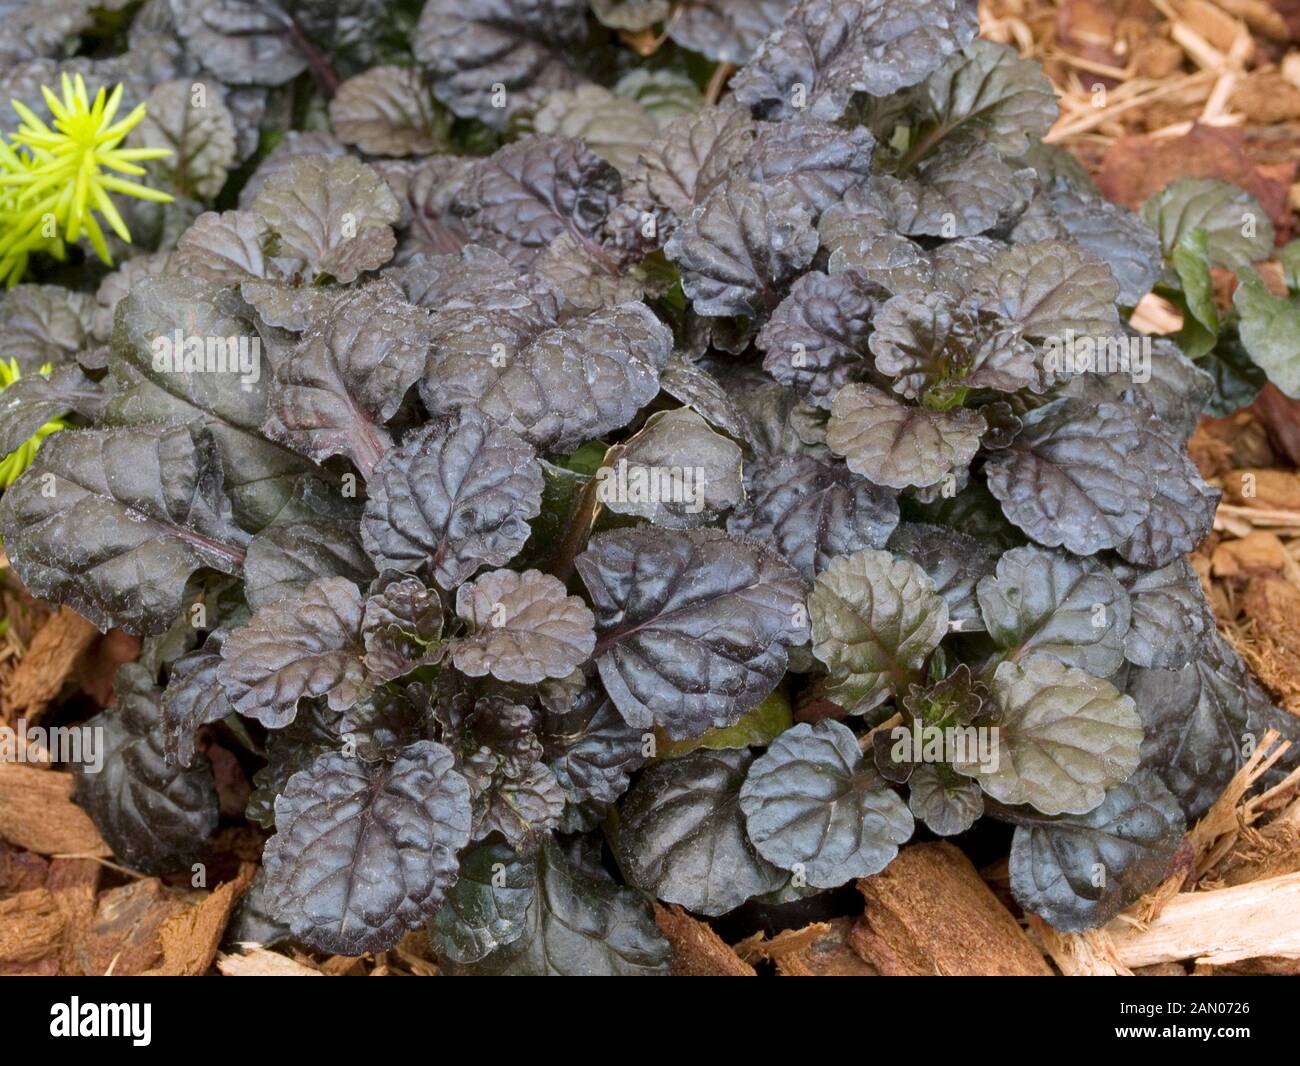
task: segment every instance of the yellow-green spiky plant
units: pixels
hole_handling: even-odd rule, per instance
[[[125,136],[146,116],[145,104],[140,104],[125,117],[114,122],[124,91],[120,84],[109,93],[102,86],[91,101],[81,74],[71,78],[63,74],[61,81],[62,97],[43,85],[42,93],[54,120],[52,129],[20,101],[11,101],[22,125],[6,139],[0,135],[0,278],[10,287],[21,279],[31,253],[42,250],[62,259],[66,243],[75,243],[84,234],[103,263],[112,264],[112,258],[98,214],[124,242],[131,242],[129,231],[109,194],[114,192],[160,203],[171,202],[172,196],[118,175],[142,176],[147,172],[138,163],[171,155],[166,148],[121,148]]]

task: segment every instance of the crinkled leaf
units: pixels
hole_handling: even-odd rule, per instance
[[[748,751],[701,751],[655,764],[642,774],[621,805],[617,846],[631,883],[667,902],[680,904],[693,912],[711,916],[723,915],[753,897],[777,890],[787,879],[784,872],[761,858],[749,841],[739,803],[740,790],[753,757]]]
[[[11,288],[0,296],[0,333],[4,338],[4,357],[17,359],[23,374],[33,373],[46,363],[57,365],[69,361],[78,352],[91,345],[90,330],[94,300],[86,294],[55,285],[28,285]]]
[[[824,458],[830,456],[825,445],[809,443],[800,434],[807,418],[824,414],[800,400],[793,391],[775,383],[757,378],[738,378],[733,380],[723,379],[722,383],[737,408],[748,421],[748,441],[758,455],[769,457],[810,454]]]
[[[317,578],[343,577],[359,585],[366,585],[374,575],[374,570],[352,522],[320,518],[273,526],[257,534],[249,544],[245,566],[245,594],[250,607],[256,610],[302,590]]]
[[[932,581],[916,563],[885,551],[866,549],[835,559],[817,578],[808,599],[813,653],[830,671],[826,692],[831,699],[852,714],[864,714],[892,696],[903,692],[948,631],[948,606],[935,590]]]
[[[932,394],[941,397],[957,389],[991,389],[1003,392],[1016,392],[1026,388],[1036,391],[1039,378],[1036,351],[1023,337],[1018,323],[952,303],[944,292],[911,292],[890,297],[877,311],[869,344],[878,371],[895,378],[894,391],[913,401]]]
[[[953,836],[970,828],[984,813],[983,793],[975,781],[957,776],[946,765],[925,763],[917,766],[908,779],[909,795],[908,806],[913,816],[938,836]]]
[[[347,455],[368,478],[392,441],[384,424],[395,415],[408,389],[422,377],[430,335],[427,312],[406,302],[395,285],[383,280],[341,295],[324,320],[309,330],[302,340],[275,368],[277,388],[272,392],[265,432],[318,462],[334,455]]]
[[[616,81],[612,87],[614,94],[637,101],[652,117],[661,131],[678,118],[701,111],[705,103],[703,93],[686,71],[682,69],[637,67],[630,70]],[[638,176],[645,177],[643,171]]]
[[[478,245],[469,245],[450,255],[417,254],[400,267],[389,267],[383,274],[399,285],[410,302],[434,311],[448,312],[523,310],[530,309],[540,316],[534,307],[536,298],[527,291],[518,269],[496,252]]]
[[[753,59],[731,83],[737,98],[775,118],[791,118],[804,106],[824,121],[841,118],[856,90],[883,97],[919,82],[936,70],[947,56],[967,45],[978,31],[974,10],[957,0],[800,0],[780,26],[759,46]]]
[[[894,494],[852,474],[842,466],[803,456],[764,461],[748,467],[746,503],[728,520],[728,530],[772,545],[810,581],[836,558],[864,548],[883,548],[898,522],[898,506]]]
[[[584,85],[577,88],[548,94],[543,105],[533,118],[533,129],[538,135],[580,139],[591,150],[626,174],[634,171],[640,149],[658,136],[659,130],[654,118],[635,100],[615,94],[598,85]]]
[[[1045,655],[1034,655],[1017,662],[1001,662],[993,675],[992,692],[998,715],[995,760],[982,766],[975,757],[956,758],[953,768],[977,780],[986,793],[1008,805],[1029,804],[1045,814],[1083,814],[1099,806],[1107,790],[1127,779],[1137,769],[1143,737],[1142,722],[1131,698],[1121,694],[1109,683]]]
[[[646,146],[641,154],[646,176],[647,188],[654,199],[684,219],[739,167],[754,137],[755,127],[746,110],[725,104],[721,106],[706,108],[673,121],[658,138]]]
[[[1104,402],[1128,404],[1152,410],[1164,424],[1158,432],[1171,440],[1184,441],[1191,436],[1199,417],[1215,390],[1214,377],[1197,363],[1187,358],[1175,343],[1166,338],[1137,338],[1131,335],[1127,340],[1142,346],[1131,350],[1129,366],[1112,373],[1098,372],[1079,374],[1069,380],[1059,394],[1087,401],[1093,405]]]
[[[797,193],[816,216],[837,201],[850,189],[862,183],[869,177],[875,140],[870,131],[862,127],[845,130],[828,123],[805,121],[762,125],[744,160],[747,177],[756,184],[787,187]]]
[[[510,940],[473,963],[458,963],[452,955],[440,959],[443,971],[452,976],[653,976],[669,974],[670,948],[656,928],[649,906],[633,891],[616,886],[604,871],[578,860],[552,838],[546,838],[535,856],[526,862],[530,892],[522,920],[516,916],[521,900],[511,900],[511,924],[522,921],[523,931],[509,930]],[[523,876],[507,867],[506,880],[512,891],[522,890]]]
[[[186,868],[204,854],[206,839],[216,828],[218,820],[217,794],[207,757],[198,755],[188,769],[166,759],[160,694],[149,671],[139,664],[129,663],[119,668],[114,683],[116,703],[84,724],[98,736],[97,759],[73,761],[74,800],[85,809],[119,861],[144,874],[157,874]]]
[[[599,534],[575,563],[593,601],[600,636],[594,651],[603,684],[624,718],[637,729],[657,724],[674,740],[702,734],[710,727],[731,725],[771,692],[785,672],[788,646],[804,642],[808,631],[803,619],[804,584],[798,573],[773,552],[753,541],[710,530],[679,532],[644,528]]]
[[[1037,61],[1021,58],[1016,48],[976,38],[931,75],[917,93],[924,117],[920,133],[932,144],[959,131],[993,148],[1006,157],[1018,157],[1047,133],[1059,114],[1054,89]]]
[[[299,713],[287,727],[268,732],[265,750],[266,764],[254,773],[252,780],[253,788],[244,814],[249,820],[267,829],[273,828],[275,821],[274,809],[275,801],[293,775],[308,768],[321,754],[342,749],[344,743],[340,734],[344,729],[341,712],[330,710],[324,699],[304,701]],[[374,755],[376,750],[367,746],[366,755]]]
[[[1108,677],[1123,663],[1125,640],[1130,627],[1131,605],[1126,590],[1102,563],[1028,545],[1003,554],[994,573],[981,579],[978,586],[979,605],[989,636],[1013,657],[1043,653],[1098,677]]]
[[[1150,291],[1160,274],[1160,242],[1158,237],[1142,219],[1122,206],[1097,195],[1078,189],[1063,181],[1055,181],[1048,192],[1056,219],[1065,231],[1063,235],[1091,255],[1109,266],[1120,287],[1119,302],[1125,306],[1134,306]]]
[[[984,629],[976,591],[980,579],[993,572],[998,555],[997,549],[988,543],[963,533],[961,529],[910,521],[900,524],[887,545],[892,553],[910,558],[921,567],[947,604],[950,629],[966,632]]]
[[[280,85],[290,81],[307,68],[307,60],[293,40],[288,19],[278,6],[241,0],[172,0],[171,7],[176,27],[188,50],[221,80],[230,84]]]
[[[248,537],[231,520],[230,504],[222,490],[221,464],[210,436],[193,437],[184,427],[155,426],[144,429],[105,429],[59,432],[45,440],[30,470],[0,498],[0,528],[12,567],[32,593],[75,608],[103,630],[115,625],[139,634],[163,631],[180,612],[186,581],[201,566],[236,574],[242,569]]]
[[[220,642],[213,635],[201,648],[187,654],[174,663],[166,688],[161,695],[161,716],[164,750],[168,758],[187,768],[193,766],[196,752],[196,734],[200,727],[219,721],[234,712],[220,681]]]
[[[389,452],[375,469],[362,521],[362,539],[378,568],[414,572],[426,568],[443,588],[453,589],[484,565],[502,566],[519,553],[529,534],[528,521],[540,512],[543,479],[532,448],[509,430],[493,426],[472,408],[463,408],[409,434],[400,447]]]
[[[160,82],[155,86],[146,102],[147,114],[128,137],[128,144],[137,147],[169,149],[171,156],[150,164],[160,173],[162,187],[177,194],[207,201],[214,199],[221,190],[236,161],[235,123],[219,92],[209,90],[196,105],[190,78]]]
[[[753,316],[773,310],[780,301],[782,288],[813,259],[818,243],[810,214],[798,194],[789,188],[760,186],[735,175],[712,192],[670,238],[664,250],[682,272],[682,285],[696,312],[706,316]]]
[[[442,649],[438,642],[443,628],[442,604],[437,594],[415,578],[398,576],[390,572],[371,591],[365,601],[361,631],[365,650],[365,667],[368,674],[383,681],[389,681],[405,676],[421,666],[436,662],[442,657]]]
[[[667,26],[668,35],[679,45],[715,61],[746,64],[765,37],[777,27],[793,4],[793,0],[685,0]]]
[[[249,624],[231,633],[222,644],[221,679],[233,708],[275,730],[292,722],[303,698],[326,696],[333,709],[347,709],[363,692],[362,597],[355,584],[344,578],[331,577],[315,580],[301,593],[288,596],[256,611]]]
[[[434,346],[420,393],[432,413],[439,414],[458,406],[475,406],[494,422],[508,428],[540,449],[563,452],[627,424],[658,392],[658,375],[672,349],[672,334],[643,303],[635,302],[609,307],[555,326],[531,311],[484,313],[476,310],[450,312],[433,318]]]
[[[1007,517],[1040,544],[1065,547],[1076,554],[1087,556],[1118,545],[1131,536],[1151,509],[1150,496],[1154,488],[1145,470],[1135,461],[1145,441],[1131,409],[1108,403],[1090,405],[1069,401],[1061,406],[1041,408],[1027,417],[1024,431],[1011,447],[993,454],[985,467],[989,489],[1000,502]]]
[[[308,463],[288,449],[266,439],[262,431],[274,377],[273,348],[260,337],[256,323],[212,282],[197,278],[162,275],[139,280],[118,306],[109,367],[109,392],[102,420],[111,425],[145,426],[162,421],[184,422],[210,431],[221,453],[225,484],[236,517],[245,528],[258,531],[272,521],[289,500]],[[168,349],[161,346],[160,337],[170,342]]]
[[[300,258],[314,275],[326,274],[342,284],[352,283],[361,273],[378,268],[390,259],[396,242],[391,227],[399,219],[399,204],[377,171],[351,156],[334,157],[304,156],[293,159],[286,171],[269,178],[252,206],[278,238],[281,252]]]
[[[992,263],[976,272],[970,287],[991,293],[991,305],[1003,316],[1019,322],[1026,338],[1063,338],[1069,330],[1079,336],[1112,336],[1122,334],[1115,304],[1119,296],[1119,286],[1106,263],[1070,245],[1055,240],[1016,245],[1002,252]]]
[[[468,6],[456,0],[427,0],[412,39],[413,54],[429,71],[435,95],[457,115],[502,127],[510,110],[539,102],[551,91],[570,88],[582,81],[559,49],[582,43],[586,36],[584,0],[487,0]]]
[[[757,336],[757,346],[766,352],[763,367],[779,381],[804,393],[814,405],[829,407],[837,392],[848,382],[867,376],[866,347],[877,303],[871,288],[852,272],[831,276],[812,270],[797,279]]]
[[[392,156],[420,155],[433,152],[444,138],[432,105],[416,71],[410,68],[379,66],[342,83],[329,105],[330,120],[342,143],[358,146],[366,154]]]
[[[743,442],[749,442],[748,427],[739,410],[715,378],[705,369],[679,355],[673,355],[661,371],[660,388],[670,396],[693,409],[715,427],[734,439]]]
[[[812,886],[831,889],[854,878],[870,876],[885,868],[914,830],[914,820],[899,796],[886,786],[861,754],[854,734],[839,722],[824,720],[812,725],[803,722],[782,734],[750,767],[739,797],[751,840],[761,856],[782,869],[797,871]]]
[[[875,483],[895,488],[935,485],[949,473],[964,470],[978,450],[986,425],[978,411],[963,408],[941,411],[901,403],[871,385],[853,383],[842,388],[833,401],[826,439],[831,450],[845,457],[849,468]]]
[[[1145,733],[1142,748],[1142,765],[1155,771],[1178,799],[1189,822],[1201,817],[1218,796],[1241,764],[1243,736],[1256,705],[1269,703],[1222,637],[1213,632],[1201,657],[1179,670],[1134,668],[1129,674],[1126,688],[1141,714]]]
[[[1132,623],[1124,642],[1125,657],[1136,666],[1179,670],[1200,657],[1214,627],[1214,620],[1198,577],[1186,559],[1179,559],[1157,570],[1146,570],[1130,567],[1117,567],[1115,573],[1128,590],[1132,605]]]
[[[581,693],[570,710],[547,714],[540,732],[548,765],[573,803],[589,801],[613,802],[626,791],[631,775],[644,761],[642,732],[625,722],[601,686],[593,682]]]
[[[622,181],[616,168],[575,138],[527,136],[506,146],[478,164],[469,181],[456,197],[453,209],[465,219],[472,241],[487,245],[518,264],[527,265],[558,237],[567,233],[581,244],[597,244],[601,229],[621,193]]]
[[[598,472],[597,498],[612,512],[642,516],[657,525],[675,528],[691,528],[708,523],[744,499],[741,447],[710,428],[703,418],[687,407],[656,413],[649,418],[643,428],[626,441],[614,466],[603,466]]]
[[[502,774],[476,797],[471,837],[480,840],[499,832],[513,847],[533,847],[539,835],[558,826],[566,804],[565,794],[551,769],[538,761],[515,775]]]
[[[429,926],[430,943],[439,959],[463,965],[479,962],[493,951],[514,943],[526,932],[529,909],[535,901],[531,866],[520,859],[509,845],[499,842],[485,842],[468,847],[461,855],[458,882],[448,891],[445,905],[438,910]]]
[[[1020,905],[1062,932],[1077,932],[1101,926],[1164,879],[1187,826],[1176,800],[1153,772],[1142,771],[1108,791],[1102,803],[1086,815],[1038,821],[1018,826],[1012,840],[1010,859],[1011,889]]]
[[[947,143],[920,165],[912,179],[901,180],[885,175],[873,179],[872,186],[887,203],[895,225],[902,233],[914,236],[971,237],[1005,225],[1021,214],[1031,199],[1035,186],[1033,171],[1008,164],[988,143],[971,145],[959,140]]]
[[[391,761],[368,762],[336,752],[326,753],[291,779],[276,803],[276,835],[268,842],[264,856],[268,890],[276,914],[288,920],[295,938],[317,951],[350,955],[384,950],[396,944],[405,932],[420,926],[438,910],[458,875],[456,853],[469,840],[469,787],[452,766],[452,754],[439,743],[421,741],[403,748]]]
[[[1148,511],[1131,535],[1116,548],[1128,562],[1145,567],[1162,567],[1196,548],[1211,531],[1221,492],[1203,481],[1180,440],[1168,440],[1165,427],[1158,418],[1138,415],[1133,420],[1142,430],[1143,444],[1139,453],[1140,465],[1151,493]]]
[[[456,613],[472,627],[472,633],[452,644],[451,657],[457,669],[470,676],[491,675],[502,681],[535,684],[548,677],[563,678],[591,655],[595,641],[592,613],[577,596],[567,596],[563,584],[552,576],[532,569],[521,574],[497,569],[459,587],[456,600]]]
[[[271,232],[262,218],[250,211],[226,211],[221,213],[203,212],[179,238],[175,258],[170,265],[181,273],[222,285],[229,285],[257,279],[280,279],[288,277],[299,264],[296,260],[269,255],[267,250],[272,244]]]

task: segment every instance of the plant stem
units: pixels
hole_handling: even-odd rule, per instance
[[[329,59],[318,50],[307,37],[296,19],[289,18],[289,33],[295,46],[302,53],[326,97],[332,99],[335,95],[339,86],[339,78]]]
[[[576,557],[584,548],[601,507],[598,495],[600,480],[599,470],[588,481],[573,505],[563,537],[552,554],[549,570],[553,575],[566,584],[572,575]],[[600,469],[615,466],[626,449],[620,444],[608,449]]]

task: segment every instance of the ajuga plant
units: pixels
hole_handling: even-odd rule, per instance
[[[0,530],[12,565],[34,592],[146,638],[141,660],[119,670],[103,773],[77,772],[77,795],[123,863],[146,872],[196,863],[221,816],[205,747],[242,742],[256,769],[247,817],[270,833],[240,939],[290,938],[322,953],[378,952],[425,926],[445,974],[667,973],[670,955],[649,908],[655,898],[708,917],[815,896],[882,870],[909,839],[963,834],[980,819],[1009,825],[1011,889],[1022,907],[1065,931],[1099,926],[1164,876],[1189,822],[1205,812],[1266,724],[1287,725],[1222,639],[1186,555],[1210,528],[1217,498],[1186,457],[1185,442],[1215,383],[1171,341],[1137,337],[1125,316],[1166,270],[1160,238],[1139,217],[1102,199],[1068,156],[1041,143],[1057,107],[1038,66],[977,35],[973,7],[959,0],[427,2],[395,51],[361,18],[345,41],[303,5],[233,38],[219,16],[180,1],[148,4],[131,29],[131,50],[167,56],[169,79],[145,92],[179,159],[157,179],[178,196],[148,246],[88,294],[50,285],[19,285],[0,315],[52,371],[10,385],[0,422],[10,441],[52,416],[70,419],[0,502]],[[313,127],[249,144],[243,132],[273,113]]]

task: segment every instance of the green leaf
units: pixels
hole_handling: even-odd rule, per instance
[[[1300,301],[1272,295],[1252,268],[1240,272],[1238,286],[1234,294],[1234,305],[1240,316],[1239,334],[1243,347],[1257,365],[1265,371],[1274,385],[1291,398],[1300,398]]]
[[[1231,184],[1214,178],[1182,178],[1173,182],[1142,204],[1141,217],[1158,233],[1166,256],[1170,258],[1188,233],[1199,228],[1206,232],[1208,257],[1211,265],[1238,270],[1268,257],[1274,242],[1274,229],[1266,211],[1255,197]]]
[[[1190,231],[1182,238],[1172,254],[1172,263],[1181,283],[1187,312],[1183,329],[1178,338],[1180,345],[1189,358],[1199,358],[1213,347],[1219,331],[1219,317],[1211,281],[1207,232],[1199,227]]]
[[[677,757],[699,749],[718,750],[747,748],[753,746],[766,746],[778,735],[792,726],[793,722],[789,698],[779,690],[770,695],[732,726],[711,729],[699,737],[673,742],[660,730],[655,731],[658,755],[663,758]]]
[[[1128,593],[1106,567],[1095,561],[1031,546],[1010,550],[998,561],[996,574],[981,578],[977,590],[983,620],[992,639],[1015,657],[1042,652],[1098,676],[1109,676],[1123,663],[1125,637],[1130,627],[1131,609]]]
[[[948,608],[929,577],[916,563],[885,551],[866,549],[837,559],[817,577],[808,600],[814,653],[831,671],[826,695],[853,714],[864,714],[916,681],[922,665],[948,631]]]
[[[999,710],[996,759],[982,765],[973,758],[955,760],[953,768],[978,780],[986,793],[1004,804],[1029,804],[1046,814],[1087,813],[1103,801],[1106,790],[1124,781],[1137,769],[1143,732],[1133,699],[1120,694],[1113,685],[1042,654],[1017,662],[1003,662],[997,668],[992,681],[993,699]]]
[[[1300,292],[1300,238],[1291,241],[1282,248],[1278,256],[1283,269],[1288,289],[1294,294]]]

